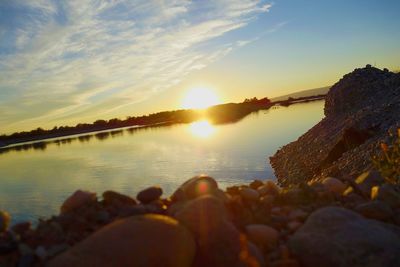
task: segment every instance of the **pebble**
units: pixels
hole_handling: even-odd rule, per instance
[[[87,191],[78,190],[75,192],[69,197],[65,200],[61,207],[61,214],[69,212],[81,207],[82,206],[88,203],[93,202],[97,200],[96,193],[91,192]]]
[[[255,180],[249,184],[250,188],[251,188],[256,190],[261,186],[265,184],[261,181],[259,180]]]
[[[137,198],[141,203],[146,204],[159,199],[163,192],[161,188],[158,186],[152,186],[141,191],[137,194]]]
[[[259,224],[252,224],[246,226],[246,233],[249,239],[263,250],[266,249],[268,250],[272,248],[277,245],[279,238],[279,232],[275,229],[267,225]]]
[[[355,211],[356,211],[361,214],[365,217],[367,218],[385,221],[390,219],[394,214],[394,213],[390,205],[382,201],[378,200],[373,200],[375,201],[370,201],[356,206]]]
[[[292,221],[288,223],[287,226],[288,230],[292,233],[293,233],[303,225],[301,222],[297,221]]]
[[[240,191],[240,195],[241,195],[243,199],[250,201],[257,201],[259,199],[260,195],[257,190],[255,190],[251,188],[242,188]]]
[[[324,184],[325,189],[329,191],[337,194],[341,194],[346,190],[347,186],[340,180],[336,178],[330,177],[326,177],[322,182],[323,186]]]
[[[132,198],[128,196],[114,191],[109,190],[107,191],[106,191],[102,194],[103,198],[105,204],[112,205],[122,205],[120,204],[135,205],[136,203],[136,201]]]

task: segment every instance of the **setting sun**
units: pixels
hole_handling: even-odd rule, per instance
[[[208,88],[191,88],[186,94],[182,102],[182,108],[189,109],[204,109],[209,107],[220,103],[220,101],[216,93],[212,90]]]

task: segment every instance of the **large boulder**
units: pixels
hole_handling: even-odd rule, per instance
[[[335,207],[327,207],[318,210],[312,214],[310,216],[302,227],[293,235],[289,241],[289,245],[292,252],[297,256],[304,267],[318,266],[333,267],[344,267],[348,266],[357,267],[380,266],[391,267],[400,266],[400,257],[397,256],[400,251],[400,228],[377,221],[366,219],[356,213],[346,209]]]
[[[325,118],[298,139],[278,150],[270,160],[278,180],[282,184],[300,183],[315,177],[333,176],[338,177],[349,174],[359,174],[372,167],[371,154],[379,152],[379,144],[388,139],[388,131],[397,129],[400,125],[400,104],[400,74],[386,71],[371,67],[361,68],[346,75],[338,82],[330,88],[325,101]]]
[[[106,226],[69,250],[58,256],[49,262],[48,267],[77,266],[127,266],[160,267],[191,266],[195,253],[195,242],[192,236],[188,230],[174,219],[169,216],[153,215],[134,216],[123,220],[116,221]]]

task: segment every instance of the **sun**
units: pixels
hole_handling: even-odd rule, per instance
[[[216,93],[212,90],[208,88],[200,87],[196,87],[198,88],[193,88],[188,91],[183,99],[182,104],[182,108],[187,109],[205,109],[209,107],[220,103],[220,101]]]

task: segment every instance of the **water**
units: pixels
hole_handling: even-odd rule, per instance
[[[113,190],[134,196],[140,190],[152,185],[160,185],[164,190],[164,195],[169,195],[183,182],[192,176],[204,173],[216,178],[221,188],[255,179],[275,179],[268,158],[280,147],[296,139],[323,118],[323,101],[314,102],[294,105],[251,114],[237,123],[213,126],[206,121],[163,127],[109,132],[90,137],[83,137],[50,143],[45,147],[40,145],[33,149],[17,151],[13,150],[0,155],[0,209],[6,210],[13,216],[13,223],[25,220],[36,220],[40,217],[47,217],[58,213],[62,201],[77,189],[84,189],[96,192],[100,195],[106,190]]]

